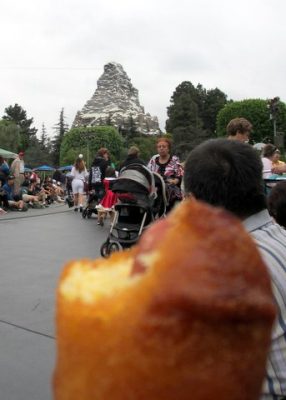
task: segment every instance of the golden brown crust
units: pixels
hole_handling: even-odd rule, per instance
[[[131,260],[129,276],[133,283],[126,288],[100,298],[93,302],[85,302],[80,296],[70,300],[63,293],[62,289],[75,267],[75,263],[70,263],[63,272],[59,285],[57,303],[57,341],[58,357],[54,377],[55,399],[138,400],[148,399],[205,400],[211,399],[230,400],[253,400],[258,398],[262,381],[271,328],[275,313],[268,274],[254,244],[236,219],[225,212],[194,201],[186,201],[165,220],[153,225],[144,235],[137,246],[127,253],[118,253],[106,260],[82,261],[82,278],[86,271],[98,268],[114,268],[126,259]]]

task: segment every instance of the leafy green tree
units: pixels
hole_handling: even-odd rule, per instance
[[[172,135],[173,141],[173,153],[179,156],[181,160],[185,160],[189,152],[196,146],[209,138],[209,133],[205,130],[199,129],[193,126],[186,127],[181,127],[175,128]]]
[[[137,132],[137,127],[135,122],[132,116],[132,114],[130,114],[118,128],[119,133],[121,134],[125,141],[127,147],[134,137],[136,137],[140,135],[138,131]]]
[[[17,125],[13,122],[5,120],[0,120],[0,141],[1,145],[0,147],[13,152],[17,152],[20,146],[20,129],[18,125]]]
[[[85,127],[73,128],[64,135],[61,146],[60,157],[60,165],[68,164],[72,164],[79,153],[83,154],[88,166],[89,167],[97,152],[102,147],[106,147],[109,151],[111,155],[111,159],[114,163],[118,163],[124,147],[124,140],[117,130],[111,126],[95,126],[91,127]]]
[[[33,139],[36,137],[37,129],[30,126],[33,124],[33,118],[27,118],[27,114],[25,110],[21,106],[16,103],[14,106],[10,106],[4,109],[6,114],[3,117],[4,120],[12,122],[19,126],[20,142],[17,150],[26,150],[29,146]]]
[[[55,132],[56,132],[54,137],[52,141],[53,153],[53,161],[54,165],[58,166],[60,163],[60,156],[61,144],[63,140],[64,136],[68,130],[68,125],[65,123],[64,108],[62,108],[60,114],[59,121],[54,127]]]
[[[267,136],[272,142],[274,141],[273,134],[273,124],[270,118],[270,112],[267,100],[259,99],[248,99],[240,101],[236,101],[229,103],[218,113],[217,120],[217,136],[226,136],[226,126],[231,119],[238,117],[244,117],[252,123],[253,127],[253,131],[251,135],[251,141],[255,143],[262,142]],[[278,109],[276,117],[277,125],[277,131],[286,133],[286,104],[280,101],[278,105]]]

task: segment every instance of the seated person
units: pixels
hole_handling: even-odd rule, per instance
[[[51,178],[50,177],[46,177],[42,185],[44,189],[47,196],[47,203],[50,204],[57,200],[57,195],[55,191],[55,189]]]
[[[61,183],[60,181],[56,182],[53,181],[53,186],[55,191],[56,197],[57,195],[56,201],[62,203],[60,202],[64,202],[64,190],[61,185]]]
[[[24,187],[28,187],[30,183],[30,172],[26,172],[28,171],[24,172],[24,180],[21,186]]]
[[[7,198],[9,209],[15,209],[21,211],[26,211],[27,207],[22,199],[20,195],[14,193],[14,188],[15,176],[13,175],[9,175],[7,180],[7,184],[3,185],[3,190]]]
[[[30,195],[37,196],[38,200],[41,204],[43,206],[48,207],[47,200],[47,195],[45,189],[42,187],[41,187],[40,183],[37,183],[36,180],[33,179],[32,178],[29,186],[28,189],[28,194]]]
[[[270,143],[265,145],[262,151],[263,174],[263,179],[268,179],[272,174],[273,162],[275,158],[275,154],[277,151],[278,150],[277,147]]]
[[[34,180],[38,183],[40,183],[40,178],[36,173],[35,171],[32,171],[30,175],[30,180]]]
[[[284,162],[280,160],[281,154],[280,150],[277,148],[274,154],[272,161],[272,167],[281,166],[285,166],[285,162]]]
[[[22,187],[21,188],[22,199],[28,206],[32,207],[36,207],[35,208],[40,206],[39,201],[39,199],[36,195],[28,194],[28,190]]]

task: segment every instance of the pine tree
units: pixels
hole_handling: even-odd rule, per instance
[[[62,141],[65,134],[68,130],[68,124],[65,123],[64,108],[62,108],[60,113],[59,122],[55,125],[53,129],[54,129],[56,133],[52,141],[53,155],[53,159],[54,165],[58,166],[60,163],[60,150]]]
[[[4,109],[5,113],[2,119],[13,122],[20,128],[19,132],[20,136],[19,150],[26,150],[33,142],[36,137],[37,129],[35,128],[30,128],[33,123],[33,118],[28,119],[26,111],[22,107],[16,103],[14,106],[10,106]]]
[[[180,127],[186,127],[191,125],[198,128],[203,125],[199,118],[199,112],[196,100],[197,100],[197,93],[195,88],[191,82],[184,81],[177,87],[170,100],[171,104],[167,109],[168,120],[166,122],[166,132],[172,133],[175,128]]]
[[[195,88],[191,82],[185,81],[177,87],[170,100],[171,104],[167,109],[168,119],[166,122],[166,128],[167,132],[172,134],[176,151],[182,155],[186,150],[191,148],[214,135],[216,123],[216,118],[219,111],[226,103],[226,95],[218,89],[206,90],[200,83]]]

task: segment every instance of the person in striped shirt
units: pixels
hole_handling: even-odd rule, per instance
[[[232,141],[224,139],[213,139],[205,142],[196,147],[189,155],[185,164],[184,184],[186,193],[215,206],[223,207],[241,219],[246,229],[254,239],[271,276],[274,299],[278,309],[278,316],[273,328],[271,346],[269,352],[266,371],[266,375],[261,394],[261,400],[279,400],[286,399],[286,231],[273,220],[267,210],[262,178],[262,163],[258,153],[249,145],[238,141]]]

